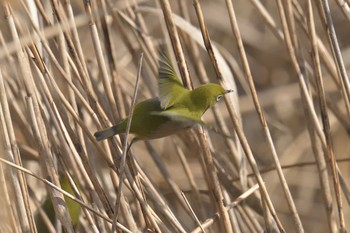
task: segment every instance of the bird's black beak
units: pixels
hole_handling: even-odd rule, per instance
[[[233,92],[233,90],[229,89],[230,90],[225,90],[224,94],[227,94]]]

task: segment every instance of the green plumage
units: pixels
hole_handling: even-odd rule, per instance
[[[146,140],[164,137],[176,133],[181,130],[191,127],[196,124],[204,124],[201,118],[207,109],[211,107],[220,100],[222,96],[232,91],[226,90],[218,84],[211,83],[203,85],[191,91],[184,88],[176,74],[176,73],[167,57],[164,57],[160,62],[158,87],[159,91],[159,97],[146,100],[139,103],[135,106],[131,123],[130,132],[135,135],[136,139],[142,140]],[[95,136],[98,141],[103,140],[118,134],[125,133],[128,118],[126,118],[115,126],[96,132]]]
[[[80,211],[81,213],[81,208],[80,204],[65,196],[64,197],[65,201],[68,208],[69,214],[70,215],[73,226],[76,227],[79,221]],[[41,207],[42,209],[46,214],[52,224],[55,225],[56,215],[50,198],[48,196]],[[49,230],[47,226],[38,211],[35,216],[35,220],[38,233],[44,233],[49,232]],[[74,192],[68,181],[68,180],[65,176],[61,176],[60,180],[61,188],[74,196]]]

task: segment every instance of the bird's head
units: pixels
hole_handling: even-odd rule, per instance
[[[219,101],[221,100],[224,95],[233,92],[233,90],[226,90],[221,86],[218,84],[212,83],[208,83],[210,84],[205,84],[197,88],[193,91],[193,98],[196,105],[201,107],[204,110],[203,113],[209,108],[213,106]]]

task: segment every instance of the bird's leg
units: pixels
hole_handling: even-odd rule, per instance
[[[126,155],[128,155],[129,150],[130,150],[132,145],[139,140],[137,139],[139,138],[134,137],[131,141],[127,148]]]

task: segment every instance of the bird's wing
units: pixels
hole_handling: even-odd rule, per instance
[[[201,125],[202,126],[208,130],[212,131],[226,138],[232,138],[232,136],[226,134],[213,126],[206,123],[199,118],[190,113],[188,110],[184,109],[177,109],[176,111],[168,110],[169,111],[157,112],[153,112],[150,114],[157,115],[167,117],[173,121],[179,122],[183,124],[187,127],[192,127],[197,124]]]
[[[159,99],[161,103],[161,108],[164,110],[174,105],[179,97],[189,90],[184,88],[175,71],[169,59],[166,55],[162,54],[160,59],[159,76],[158,88],[159,94]]]
[[[173,121],[180,122],[185,124],[189,127],[190,127],[196,124],[200,124],[204,126],[206,125],[201,119],[197,117],[187,110],[185,109],[176,109],[176,111],[170,110],[159,112],[153,112],[150,114],[167,117]]]

